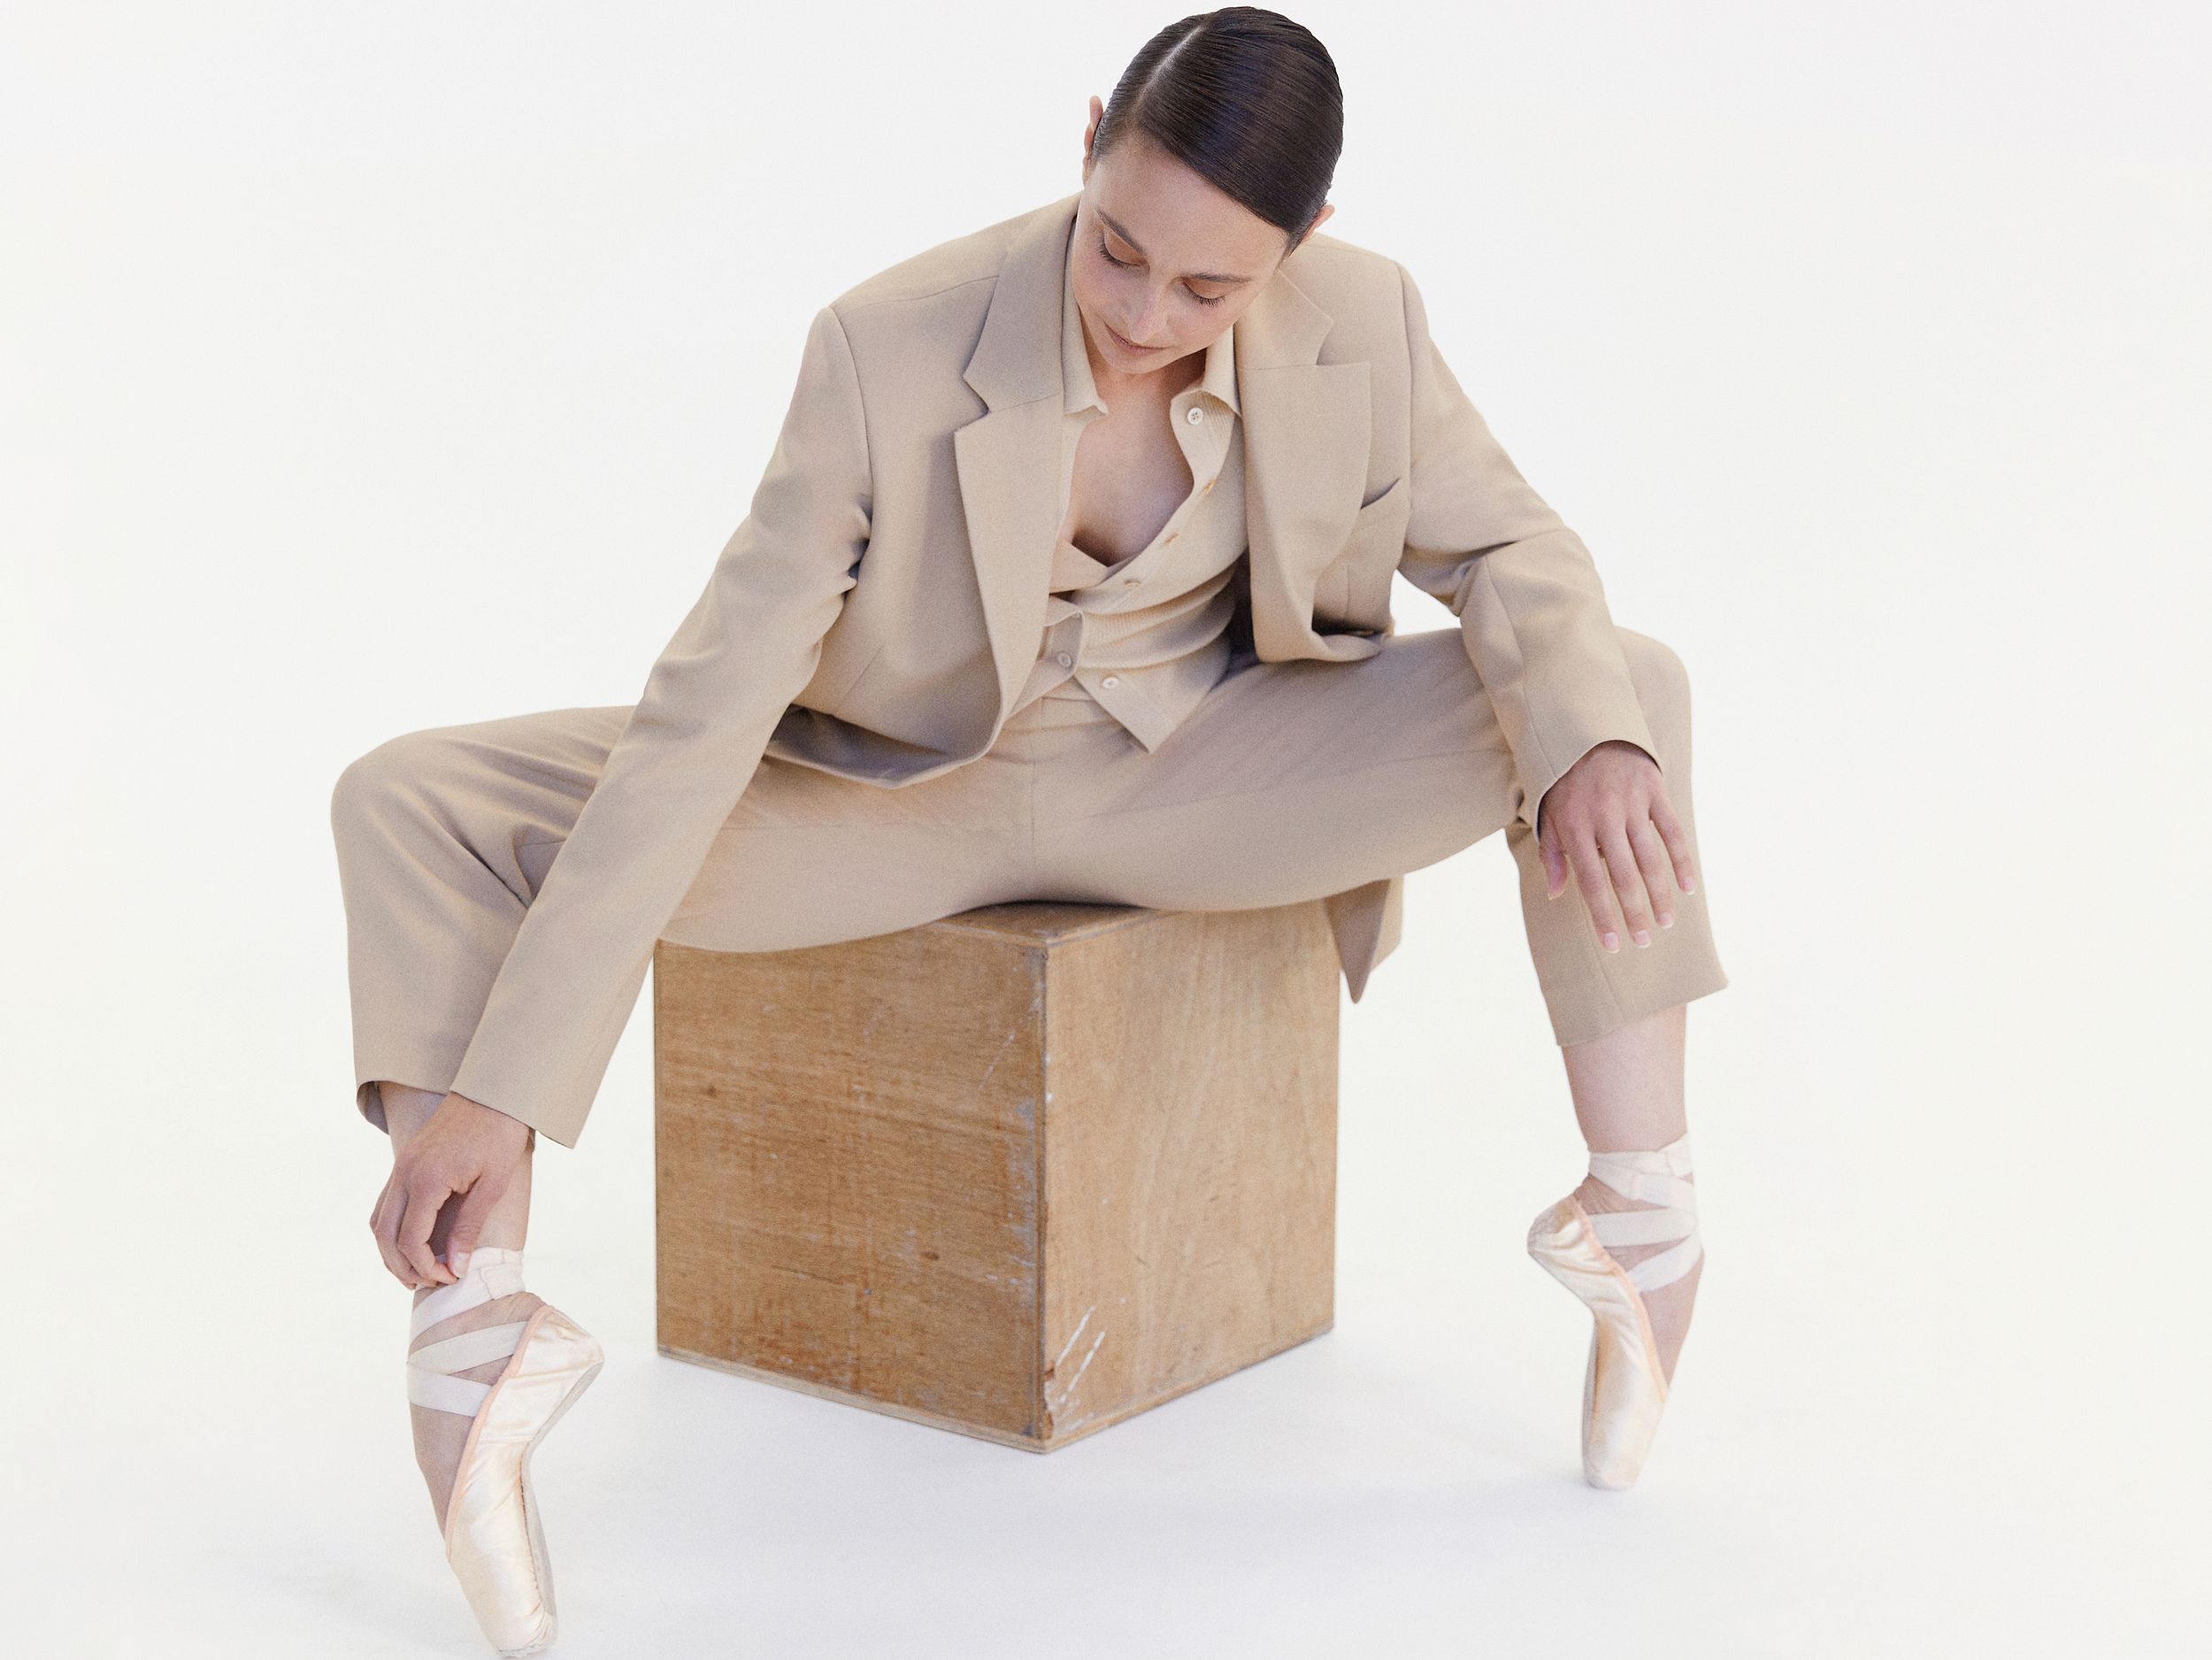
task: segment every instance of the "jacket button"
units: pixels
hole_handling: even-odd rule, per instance
[[[1102,679],[1102,685],[1105,688],[1110,688],[1119,686],[1119,677],[1113,675],[1107,675]]]
[[[1202,409],[1195,404],[1192,404],[1187,411],[1186,419],[1189,424],[1195,425],[1202,422],[1204,416]]]
[[[1063,652],[1056,655],[1056,660],[1059,665],[1064,667],[1071,666],[1072,658],[1070,654]]]

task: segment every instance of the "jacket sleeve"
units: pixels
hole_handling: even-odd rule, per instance
[[[1553,784],[1596,743],[1613,739],[1632,742],[1658,759],[1592,558],[1579,538],[1527,483],[1497,442],[1433,343],[1418,288],[1402,264],[1399,268],[1410,365],[1409,516],[1399,571],[1417,586],[1442,602],[1459,618],[1467,653],[1494,704],[1525,789],[1520,815],[1535,832],[1542,798]]]
[[[705,588],[651,669],[641,696],[512,941],[450,1088],[529,1124],[554,1141],[573,1148],[635,1002],[661,929],[678,907],[760,762],[778,721],[816,671],[823,637],[841,611],[869,539],[872,508],[871,474],[860,388],[849,342],[832,307],[813,318],[788,412],[746,517],[720,553]]]

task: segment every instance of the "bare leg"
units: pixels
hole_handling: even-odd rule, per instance
[[[1686,1004],[1678,1004],[1587,1041],[1566,1046],[1562,1050],[1578,1124],[1592,1152],[1658,1149],[1686,1134],[1685,1088]],[[1644,1295],[1669,1382],[1689,1326],[1703,1262],[1702,1256],[1686,1275]],[[1625,1198],[1591,1174],[1575,1188],[1573,1197],[1591,1213],[1653,1208]],[[1664,1244],[1611,1247],[1613,1256],[1625,1268],[1664,1249]]]
[[[442,1533],[453,1480],[472,1420],[458,1414],[410,1403],[418,1464],[426,1479]],[[527,1149],[518,1172],[488,1218],[479,1241],[481,1246],[521,1249],[526,1231],[533,1161]],[[411,1349],[484,1326],[526,1319],[542,1302],[527,1290],[495,1299],[428,1326],[411,1345]],[[441,1093],[378,1080],[395,1153],[428,1121],[444,1097]],[[510,1362],[501,1357],[456,1375],[487,1384],[495,1379]],[[450,1203],[432,1230],[431,1243],[434,1252],[445,1252],[454,1205]],[[413,1301],[418,1304],[439,1287],[426,1287],[417,1289]]]

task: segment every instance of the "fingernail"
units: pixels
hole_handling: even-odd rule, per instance
[[[450,1267],[457,1280],[465,1274],[470,1253],[464,1251],[451,1260]]]
[[[1609,951],[1618,951],[1619,945],[1617,934],[1612,931],[1607,931],[1602,936],[1603,947]]]
[[[1697,890],[1694,881],[1686,881],[1683,885],[1685,893],[1694,893]]]
[[[1650,935],[1648,930],[1640,929],[1634,932],[1633,937],[1640,947],[1647,947],[1650,943]]]
[[[1674,923],[1674,918],[1671,913],[1662,912],[1658,919],[1662,927],[1671,927]]]

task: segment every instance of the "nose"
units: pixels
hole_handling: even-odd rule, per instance
[[[1117,326],[1126,339],[1144,346],[1146,350],[1155,349],[1146,339],[1154,326],[1154,319],[1163,302],[1163,296],[1156,292],[1148,298],[1142,311],[1125,328]]]

